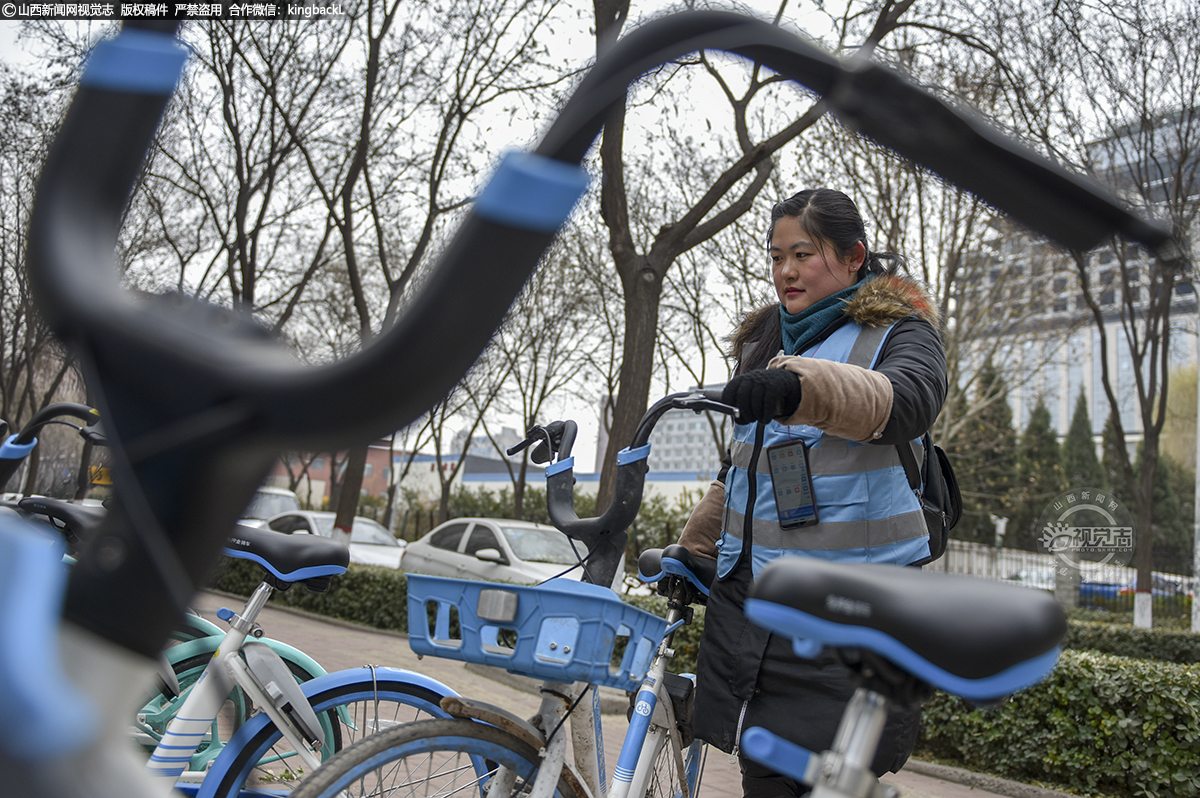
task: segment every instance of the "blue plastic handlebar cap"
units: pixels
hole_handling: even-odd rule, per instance
[[[623,449],[617,454],[616,465],[621,466],[643,460],[648,458],[651,448],[651,444],[647,444],[636,449]]]
[[[115,38],[99,42],[89,56],[80,84],[86,87],[143,94],[172,94],[187,59],[188,52],[174,36],[143,30],[125,29]]]
[[[575,204],[587,189],[590,179],[583,167],[558,161],[530,153],[510,152],[503,157],[495,173],[476,200],[475,213],[482,218],[511,227],[543,233],[555,233],[568,218]]]
[[[573,469],[574,461],[574,457],[570,457],[550,465],[545,468],[545,477],[553,476],[559,473]]]
[[[0,459],[11,460],[20,460],[25,458],[37,446],[37,441],[36,437],[30,444],[17,444],[16,440],[18,436],[14,434],[9,437],[3,444],[0,444]]]

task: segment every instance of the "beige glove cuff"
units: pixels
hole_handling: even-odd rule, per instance
[[[725,485],[718,481],[713,481],[703,497],[693,510],[686,523],[678,541],[693,554],[710,559],[717,559],[716,543],[721,537],[724,513]]]
[[[779,422],[790,425],[807,424],[834,435],[858,442],[868,442],[880,436],[890,417],[893,401],[893,389],[887,377],[877,372],[857,366],[814,358],[795,356],[777,356],[768,363],[768,368],[783,368],[800,376],[802,391],[800,406],[792,416]]]

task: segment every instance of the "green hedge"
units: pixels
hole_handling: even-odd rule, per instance
[[[403,573],[387,567],[354,564],[345,573],[332,579],[330,587],[325,593],[312,593],[302,585],[294,585],[286,591],[275,591],[270,602],[383,629],[407,632],[406,582]],[[247,560],[224,558],[215,576],[209,580],[209,587],[247,597],[261,582],[263,570]]]
[[[1090,650],[1112,655],[1137,659],[1158,660],[1171,663],[1187,664],[1200,663],[1200,635],[1183,631],[1156,629],[1143,629],[1103,622],[1072,620],[1069,624],[1068,633],[1064,643],[1065,648],[1079,650]]]
[[[953,760],[967,767],[1022,781],[1048,782],[1115,796],[1200,796],[1200,667],[1130,659],[1088,652],[1066,651],[1054,673],[1046,681],[1016,695],[999,707],[972,711],[959,699],[940,693],[925,707],[918,753]]]

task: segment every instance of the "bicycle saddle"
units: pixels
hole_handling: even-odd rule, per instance
[[[1034,683],[1048,672],[1057,660],[1058,646],[1066,631],[1066,615],[1052,595],[1043,591],[971,578],[888,565],[830,563],[809,558],[787,557],[768,564],[752,587],[744,609],[748,617],[775,632],[792,635],[799,656],[812,656],[824,646],[870,649],[934,686],[970,699],[993,699]]]
[[[638,558],[639,579],[650,584],[656,583],[668,575],[675,575],[685,578],[700,594],[699,599],[702,603],[708,595],[712,583],[716,577],[717,564],[716,560],[695,556],[680,544],[672,544],[662,549],[647,549]]]
[[[54,521],[60,522],[65,526],[65,530],[54,525],[69,536],[80,541],[88,540],[106,516],[107,510],[102,507],[85,506],[43,497],[24,497],[17,502],[18,509],[33,515],[43,515]]]
[[[228,556],[255,561],[282,582],[292,583],[320,577],[327,577],[345,573],[349,560],[349,550],[345,544],[328,538],[310,535],[291,536],[270,530],[261,530],[239,524],[226,543],[224,553]]]

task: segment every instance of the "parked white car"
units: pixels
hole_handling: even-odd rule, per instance
[[[398,539],[382,525],[371,519],[359,516],[354,518],[349,542],[350,562],[399,568],[406,543]],[[332,512],[296,510],[272,517],[266,524],[269,529],[286,534],[312,534],[333,538],[336,514]]]
[[[569,569],[588,553],[586,547],[577,541],[573,550],[571,540],[554,527],[509,519],[479,518],[457,518],[442,524],[406,548],[402,562],[403,571],[439,576],[490,581],[534,584],[556,576],[580,580],[583,568]]]
[[[256,491],[254,496],[239,520],[241,524],[262,529],[267,520],[282,513],[301,510],[301,504],[295,493],[289,490],[270,486],[261,486]]]

